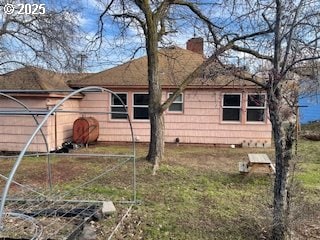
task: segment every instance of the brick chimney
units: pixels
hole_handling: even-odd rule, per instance
[[[187,50],[189,50],[199,54],[203,55],[203,38],[199,37],[195,38],[192,38],[188,40],[186,46],[187,44]]]

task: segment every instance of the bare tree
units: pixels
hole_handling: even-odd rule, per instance
[[[273,224],[272,239],[285,239],[288,233],[288,218],[290,206],[289,171],[289,166],[292,159],[292,149],[294,140],[295,120],[293,115],[294,111],[289,114],[283,114],[283,110],[287,105],[293,108],[296,103],[294,99],[286,94],[288,87],[292,86],[291,82],[296,80],[293,74],[300,65],[320,58],[319,36],[320,28],[320,5],[319,1],[307,0],[288,1],[274,0],[267,1],[253,0],[242,0],[238,1],[222,1],[221,6],[224,12],[230,13],[229,18],[225,24],[221,25],[220,32],[212,32],[212,41],[218,48],[226,42],[233,43],[229,39],[233,36],[245,35],[266,29],[272,30],[261,35],[248,38],[237,41],[232,44],[231,49],[228,54],[235,54],[235,52],[241,52],[255,59],[257,63],[262,64],[267,71],[268,77],[266,81],[258,81],[255,79],[245,78],[256,83],[267,92],[269,112],[274,138],[276,162],[276,174],[274,187],[273,218]]]
[[[189,20],[176,15],[183,10],[188,14],[192,15],[204,22],[209,28],[211,33],[218,31],[218,27],[206,17],[198,7],[196,3],[182,0],[146,1],[143,0],[121,1],[112,0],[105,3],[105,9],[100,17],[100,25],[98,37],[102,37],[104,26],[104,17],[111,16],[121,28],[122,33],[131,26],[138,27],[144,37],[146,50],[148,59],[148,75],[149,97],[150,136],[149,150],[147,159],[154,164],[154,172],[156,171],[164,154],[164,122],[163,113],[172,103],[175,99],[187,86],[192,80],[201,75],[205,68],[215,61],[219,55],[231,49],[234,42],[243,39],[260,35],[271,30],[268,28],[262,32],[241,36],[235,36],[228,44],[219,46],[211,57],[184,81],[177,88],[173,95],[164,102],[166,103],[161,103],[162,91],[160,81],[158,74],[158,52],[159,42],[166,36],[171,33],[176,31],[174,22],[178,22]],[[178,9],[176,13],[175,8]],[[102,4],[104,1],[100,1]]]
[[[126,20],[128,24],[135,23],[141,28],[144,35],[148,58],[148,74],[150,101],[149,105],[151,129],[151,138],[148,157],[157,167],[163,155],[164,146],[163,129],[164,125],[163,113],[180,93],[196,78],[202,75],[206,68],[214,62],[218,62],[223,66],[230,62],[229,56],[241,53],[254,59],[256,63],[251,68],[255,74],[249,75],[239,71],[234,71],[235,75],[256,84],[267,92],[270,117],[274,137],[276,161],[276,174],[274,188],[273,230],[272,239],[284,239],[287,233],[287,222],[289,211],[289,164],[292,157],[292,148],[294,140],[295,123],[293,114],[281,114],[285,104],[293,107],[294,103],[284,94],[285,88],[292,79],[292,73],[298,65],[319,58],[319,35],[320,29],[319,16],[320,2],[312,0],[292,0],[288,1],[274,0],[241,0],[237,1],[231,0],[216,1],[212,4],[194,1],[174,0],[153,1],[135,0],[125,2],[113,0],[108,2],[105,9],[100,18],[101,30],[103,26],[103,16],[108,15]],[[176,91],[161,105],[161,87],[157,73],[158,65],[157,49],[159,40],[168,32],[166,27],[172,18],[171,14],[176,7],[188,9],[189,13],[195,15],[203,25],[198,27],[206,27],[209,38],[213,45],[214,50],[212,55],[177,87]],[[259,65],[266,69],[268,79],[264,81],[256,77]]]
[[[295,69],[295,73],[299,75],[301,77],[302,81],[299,82],[299,85],[300,95],[305,96],[309,96],[318,95],[320,92],[320,62],[318,61],[311,61],[296,68]]]
[[[71,69],[76,69],[76,56],[79,49],[76,48],[80,45],[74,43],[79,35],[77,24],[77,15],[70,5],[43,5],[40,10],[36,5],[31,5],[29,1],[16,1],[10,2],[16,9],[11,13],[6,13],[4,8],[9,2],[4,0],[0,0],[0,7],[1,20],[0,25],[0,70],[3,72],[16,68],[22,65],[38,65],[44,67],[58,69],[64,68]],[[30,10],[23,9],[28,2]]]

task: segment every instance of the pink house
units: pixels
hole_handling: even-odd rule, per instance
[[[251,147],[268,147],[271,143],[271,125],[268,119],[265,93],[249,82],[236,78],[232,73],[224,71],[217,66],[210,66],[200,79],[195,79],[175,101],[165,113],[165,141],[173,143],[179,139],[180,143],[229,145],[233,144]],[[136,142],[148,142],[150,133],[148,114],[147,57],[142,57],[118,66],[101,72],[84,76],[62,76],[70,88],[79,88],[87,86],[99,86],[110,89],[118,94],[127,107],[133,126]],[[204,61],[202,52],[203,44],[201,39],[196,38],[188,40],[187,49],[175,47],[159,49],[159,60],[160,64],[159,73],[161,79],[164,100],[172,93],[178,84],[182,81]],[[58,124],[53,115],[46,127],[46,131],[50,144],[50,148],[54,148],[72,137],[72,123],[78,116],[93,116],[99,121],[100,131],[98,141],[115,142],[131,141],[131,137],[127,122],[124,115],[113,113],[107,115],[95,114],[76,114],[65,116],[58,114]],[[119,112],[123,111],[118,100],[109,93],[86,93],[71,100],[62,107],[66,109],[78,109],[85,112],[103,111],[108,112]],[[62,95],[52,94],[40,97],[35,101],[34,94],[27,104],[33,107],[40,103],[43,109],[49,107]],[[22,133],[12,130],[17,140]],[[0,132],[4,134],[3,121],[1,120]],[[0,108],[7,106],[1,98]],[[0,145],[3,151],[6,143],[2,141]]]
[[[203,78],[194,80],[165,113],[165,141],[174,143],[178,137],[181,143],[219,144],[224,145],[236,144],[255,147],[265,147],[271,145],[271,125],[269,121],[266,105],[266,95],[254,85],[235,77],[230,73],[223,71],[215,65],[206,71]],[[147,57],[142,57],[105,71],[94,74],[82,79],[71,80],[67,83],[74,88],[84,87],[89,85],[100,86],[110,89],[119,94],[123,101],[127,106],[133,125],[136,141],[149,142],[148,100],[147,71]],[[159,49],[159,72],[162,84],[163,94],[163,101],[169,96],[176,87],[180,83],[204,61],[202,52],[203,48],[203,41],[197,38],[188,40],[187,50],[176,47]],[[102,126],[99,141],[130,141],[130,135],[123,117],[116,114],[112,114],[106,119],[100,121]],[[103,107],[106,103],[109,110],[118,111],[120,106],[117,100],[111,96],[105,98],[93,93],[87,95],[81,100],[80,108],[88,110],[92,108]]]
[[[39,112],[39,115],[35,117],[38,121],[42,120],[44,115],[40,112],[45,112],[52,107],[66,95],[62,93],[51,93],[50,91],[57,89],[66,90],[70,90],[63,80],[72,78],[83,77],[76,74],[59,74],[54,72],[32,67],[26,67],[0,76],[0,92],[4,93],[11,90],[30,90],[35,92],[27,93],[9,93],[7,94],[17,99],[27,106],[30,110]],[[0,114],[0,151],[20,151],[23,147],[35,129],[37,125],[31,115],[24,115],[8,114],[13,111],[25,111],[25,109],[19,104],[6,97],[0,95],[0,113],[6,112],[6,114]],[[71,114],[63,113],[57,113],[49,118],[42,130],[48,143],[49,150],[55,149],[68,139],[72,139],[72,129],[73,123],[80,115],[76,113]],[[42,135],[38,134],[33,142],[30,146],[29,151],[36,152],[43,152],[47,150],[45,142]],[[66,110],[79,110],[81,96],[75,96],[64,104],[61,109]]]

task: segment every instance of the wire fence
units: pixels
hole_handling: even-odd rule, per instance
[[[133,204],[137,203],[136,190],[136,177],[135,144],[132,126],[125,106],[120,97],[110,90],[99,87],[88,87],[70,92],[66,91],[66,96],[46,112],[32,111],[25,104],[6,93],[0,93],[0,95],[20,104],[21,109],[7,109],[0,111],[0,115],[20,115],[34,118],[34,128],[20,153],[16,155],[4,155],[0,157],[0,188],[2,192],[0,210],[0,238],[23,239],[75,239],[86,222],[101,219],[103,204],[107,201],[111,201],[116,205],[119,212],[125,216]],[[116,114],[127,114],[128,129],[130,129],[132,141],[131,146],[127,152],[116,153],[108,152],[95,152],[91,149],[78,149],[65,153],[50,152],[47,136],[42,129],[48,122],[51,116],[63,112],[67,114],[92,115],[111,114],[115,112],[85,112],[70,110],[64,111],[60,107],[73,96],[87,91],[112,94],[123,106],[124,110]],[[30,151],[30,146],[39,141],[45,144],[46,151],[42,153]],[[122,216],[120,222],[110,233],[111,238],[121,222]],[[39,122],[38,115],[43,115]]]

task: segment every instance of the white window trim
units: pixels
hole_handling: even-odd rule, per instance
[[[267,111],[267,94],[265,93],[247,93],[246,98],[246,123],[251,124],[265,124],[267,119],[267,115],[265,114],[267,114],[266,109]],[[262,121],[248,121],[247,116],[247,110],[250,109],[263,109],[265,112],[264,116],[264,120]],[[265,106],[261,107],[248,106],[249,100],[249,95],[263,95],[265,96],[265,100],[264,105]]]
[[[181,98],[182,100],[180,101],[176,99],[172,102],[172,104],[175,103],[182,104],[182,110],[180,111],[176,111],[170,110],[170,106],[168,107],[167,112],[175,114],[173,113],[180,113],[180,114],[184,112],[184,95],[183,93],[179,93],[181,94]],[[169,95],[174,93],[173,92],[168,92],[167,97],[168,98],[171,96]]]
[[[149,105],[134,105],[134,95],[140,94],[144,94],[149,95],[149,93],[147,92],[135,92],[133,93],[132,94],[132,117],[133,121],[140,122],[145,122],[149,121],[149,117],[148,119],[135,119],[134,116],[134,108],[137,107],[145,108],[149,108]]]
[[[123,105],[112,105],[112,96],[115,94],[110,93],[109,102],[110,100],[110,112],[109,116],[110,114],[109,119],[111,121],[127,121],[127,117],[126,119],[113,119],[112,116],[112,107],[123,107]],[[118,95],[119,94],[125,94],[126,96],[126,102],[125,106],[127,109],[127,113],[128,111],[128,93],[126,92],[113,92]]]
[[[242,93],[222,93],[221,106],[221,121],[222,123],[231,124],[240,124],[242,121]],[[233,121],[223,120],[223,112],[224,108],[230,109],[234,109],[235,108],[240,109],[239,118],[239,120],[237,121]],[[240,106],[224,106],[224,96],[226,95],[239,95],[240,97]]]

